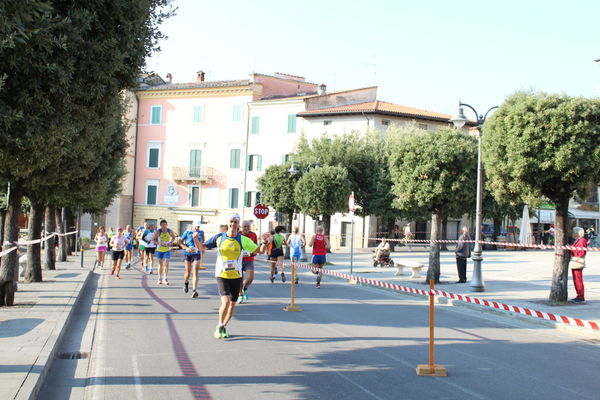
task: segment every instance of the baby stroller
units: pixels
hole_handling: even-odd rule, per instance
[[[378,259],[376,258],[377,252],[378,251],[373,251],[373,267],[392,267],[394,266],[394,262],[391,258],[389,252],[384,252],[380,255]]]

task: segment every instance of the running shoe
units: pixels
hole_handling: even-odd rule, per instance
[[[286,282],[286,277],[284,273],[285,272],[281,272],[281,278],[282,282]]]
[[[163,281],[163,282],[165,285],[169,285],[169,283],[167,279],[165,278]]]
[[[191,297],[193,298],[197,298],[199,295],[197,291],[195,290],[194,290]]]
[[[243,292],[242,296],[244,300],[248,300],[249,299],[248,290],[249,289],[244,289]]]
[[[116,277],[116,279],[121,279],[119,275],[118,274],[114,277]]]
[[[158,284],[162,284],[164,282],[159,278],[157,282]]]
[[[115,271],[114,269],[111,269],[111,275],[113,275]]]
[[[294,283],[297,284],[299,283],[299,279],[297,275],[295,275]]]
[[[271,276],[270,279],[271,283],[274,283],[275,277],[276,276]]]
[[[151,267],[149,270],[149,274],[153,274],[153,271]]]
[[[214,333],[214,337],[218,339],[222,339],[223,337],[223,335],[224,327],[217,325],[216,329]]]
[[[571,303],[580,304],[586,303],[585,302],[585,300],[580,298],[575,298],[570,301]]]
[[[126,263],[126,268],[128,271],[131,267],[131,263],[127,262],[129,263]]]
[[[184,287],[183,289],[184,293],[188,293],[189,291],[189,282],[185,281],[187,282],[184,282]]]
[[[229,336],[227,332],[226,333],[226,329],[224,325],[222,328],[222,331],[221,338],[229,338]]]
[[[237,300],[238,305],[239,304],[243,304],[244,300],[243,295],[240,295]]]
[[[320,289],[321,286],[319,282],[316,283],[316,288],[319,289]]]

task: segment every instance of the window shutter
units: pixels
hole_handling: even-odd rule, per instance
[[[229,190],[229,207],[232,208],[237,208],[238,204],[238,200],[239,190],[238,188],[232,188],[230,189]]]
[[[151,124],[160,124],[161,122],[161,107],[159,106],[153,106],[151,109]]]
[[[157,192],[157,187],[154,185],[148,185],[147,188],[147,204],[150,205],[154,205],[156,204]]]
[[[261,171],[262,169],[262,157],[261,155],[257,155],[257,160],[256,171]]]
[[[230,152],[230,168],[240,168],[240,149],[231,149]]]
[[[204,114],[203,106],[199,105],[195,106],[194,107],[193,118],[193,122],[196,123],[202,123]]]
[[[152,148],[150,149],[149,150],[149,154],[148,167],[151,168],[158,168],[159,164],[159,149],[157,148]]]
[[[190,168],[189,173],[191,177],[199,177],[201,174],[201,150],[197,149],[192,149],[194,150],[190,150]]]
[[[246,157],[246,169],[247,171],[251,171],[251,157],[252,156],[248,155]]]
[[[294,114],[289,114],[288,117],[288,133],[295,133],[296,131],[296,115]]]
[[[251,133],[253,134],[257,134],[259,133],[260,125],[260,118],[259,116],[256,116],[252,117],[252,124]]]

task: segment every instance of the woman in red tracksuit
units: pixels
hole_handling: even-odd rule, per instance
[[[574,303],[585,303],[583,276],[582,272],[585,267],[585,262],[586,250],[571,250],[571,259],[568,266],[571,268],[573,281],[577,295],[578,296],[570,301]],[[573,237],[575,241],[572,246],[587,248],[588,244],[584,236],[585,232],[582,228],[576,226],[573,230]]]

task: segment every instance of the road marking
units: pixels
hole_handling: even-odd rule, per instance
[[[143,399],[143,393],[141,381],[140,376],[139,368],[136,355],[134,353],[131,358],[132,358],[132,362],[133,376],[136,398],[139,400]]]
[[[375,394],[344,375],[343,373],[336,371],[335,372],[336,374],[348,382],[362,390],[362,391],[376,399],[382,400],[384,399],[380,397]]]

